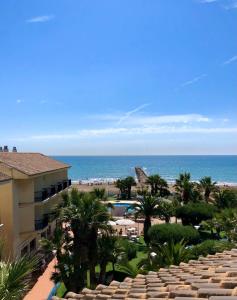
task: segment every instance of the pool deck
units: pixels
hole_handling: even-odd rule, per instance
[[[126,204],[130,205],[136,203],[140,203],[138,201],[132,200],[109,200],[108,202],[112,204]]]

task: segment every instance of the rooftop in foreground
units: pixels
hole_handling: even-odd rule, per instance
[[[205,258],[201,257],[196,261],[192,260],[187,263],[182,263],[178,266],[172,266],[169,268],[163,268],[156,272],[151,272],[147,275],[139,275],[135,278],[126,278],[122,283],[114,281],[108,286],[102,285],[98,285],[96,289],[92,290],[86,288],[79,294],[68,292],[64,299],[83,299],[88,300],[101,299],[122,300],[143,299],[158,300],[165,299],[188,300],[237,300],[237,248],[230,251],[226,251],[213,255],[209,255]],[[52,300],[61,300],[61,298],[53,297]]]
[[[23,173],[30,176],[32,175],[36,175],[41,173],[52,172],[52,171],[67,168],[71,167],[69,165],[61,162],[49,157],[39,153],[26,153],[16,152],[18,153],[10,152],[0,152],[0,163],[2,163]]]

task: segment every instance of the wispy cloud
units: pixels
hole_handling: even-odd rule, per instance
[[[118,136],[124,135],[126,136],[145,135],[170,134],[184,134],[188,133],[199,134],[211,134],[232,133],[237,134],[237,127],[214,127],[210,128],[206,127],[195,127],[183,126],[179,127],[173,126],[162,126],[160,127],[137,127],[127,128],[123,127],[117,128],[88,129],[84,129],[71,133],[57,134],[35,135],[27,137],[19,138],[15,138],[14,140],[22,141],[37,140],[51,140],[70,139],[68,140],[76,139],[80,139],[96,137],[103,137],[119,135]]]
[[[234,56],[224,62],[223,61],[223,65],[227,65],[232,63],[236,61],[237,59],[237,55]]]
[[[197,82],[203,78],[207,76],[207,74],[202,74],[198,76],[193,78],[193,79],[187,81],[181,84],[181,87],[185,87],[186,86],[191,85]]]
[[[203,4],[207,4],[218,3],[220,7],[225,9],[227,10],[236,9],[237,7],[237,0],[196,0],[200,3]]]
[[[218,0],[201,0],[198,2],[206,4],[211,3],[218,2]]]
[[[50,21],[56,17],[53,15],[43,15],[41,16],[37,16],[26,20],[27,23],[42,23]]]
[[[16,102],[18,104],[20,104],[25,101],[21,99],[17,99]]]
[[[40,104],[46,104],[48,102],[46,100],[42,100],[41,99]]]
[[[231,0],[227,2],[230,2],[228,4],[223,6],[226,10],[237,9],[237,1],[235,0]]]
[[[183,124],[202,123],[212,122],[212,119],[206,116],[198,114],[179,114],[177,115],[133,115],[126,119],[123,119],[123,124],[129,126],[135,126],[139,125],[146,126],[154,125],[169,124]],[[122,117],[120,115],[112,114],[103,115],[93,116],[94,121],[95,120],[111,122],[117,122],[118,125],[118,123],[121,119]]]
[[[145,103],[145,104],[139,106],[132,110],[127,112],[122,116],[120,118],[117,123],[117,125],[119,125],[124,121],[128,119],[135,113],[140,111],[144,108],[150,105],[149,103]]]
[[[36,140],[40,141],[43,140],[56,140],[65,139],[69,140],[99,138],[105,139],[115,137],[122,138],[129,137],[129,140],[136,136],[145,136],[149,135],[154,137],[155,135],[168,134],[221,134],[225,133],[232,134],[237,134],[237,128],[235,125],[231,126],[224,126],[225,122],[219,122],[224,119],[214,119],[198,114],[185,114],[181,115],[143,116],[131,116],[123,122],[122,126],[114,126],[115,121],[118,116],[113,119],[112,116],[105,116],[105,119],[103,117],[99,120],[109,120],[109,122],[100,127],[101,123],[96,127],[92,128],[84,128],[64,133],[58,132],[42,134],[37,134],[26,137],[17,138],[13,140],[25,141]]]

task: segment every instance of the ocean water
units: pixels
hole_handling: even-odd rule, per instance
[[[193,156],[54,156],[54,158],[69,164],[71,167],[69,171],[69,176],[73,181],[82,180],[110,180],[130,176],[135,176],[134,166],[141,166],[147,173],[148,175],[158,173],[169,182],[173,182],[180,172],[190,172],[192,176],[192,180],[198,180],[204,176],[211,176],[213,180],[217,181],[218,183],[237,184],[237,155],[229,156]]]

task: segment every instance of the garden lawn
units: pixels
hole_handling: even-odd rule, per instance
[[[137,257],[131,260],[130,259],[130,264],[134,267],[136,267],[139,262],[143,259],[147,257],[147,253],[143,251],[137,251]],[[62,282],[57,290],[56,296],[61,297],[63,297],[66,292],[66,288],[64,284]],[[112,271],[112,263],[108,263],[106,270],[106,272]],[[100,272],[100,268],[98,264],[96,267],[96,273],[98,273]],[[143,238],[141,238],[140,242],[143,246],[144,243]],[[89,270],[88,272],[88,283],[89,281]],[[117,270],[116,265],[115,266],[115,270]]]
[[[57,290],[56,296],[59,296],[57,297],[62,298],[66,292],[67,291],[65,286],[64,283],[61,283]]]

